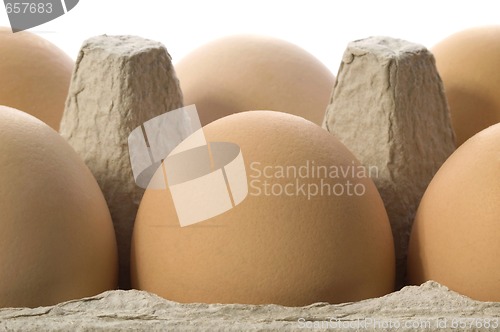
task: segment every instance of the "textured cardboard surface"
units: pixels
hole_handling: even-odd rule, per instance
[[[401,287],[404,283],[409,236],[415,213],[421,198],[431,179],[442,164],[455,149],[454,136],[443,86],[436,68],[433,55],[423,46],[402,40],[385,37],[373,37],[349,43],[343,57],[329,106],[327,108],[323,127],[338,137],[358,158],[367,167],[377,166],[378,174],[373,179],[383,199],[392,226],[397,262],[397,288]]]
[[[123,291],[111,291],[89,298],[62,303],[51,307],[4,309],[0,309],[0,330],[19,331],[186,331],[265,331],[269,330],[284,331],[309,330],[313,328],[317,331],[371,331],[494,331],[499,329],[500,311],[500,303],[474,301],[449,290],[437,283],[431,281],[419,286],[410,286],[383,297],[352,303],[333,305],[325,303],[318,303],[303,307],[287,307],[275,305],[207,304],[183,304],[166,300],[149,293],[135,290]]]
[[[77,59],[60,128],[60,133],[81,156],[96,178],[108,203],[116,232],[120,263],[120,286],[127,289],[130,284],[129,276],[130,242],[134,222],[139,203],[144,191],[134,183],[129,156],[127,139],[131,131],[153,117],[182,106],[182,94],[167,50],[161,43],[133,36],[108,36],[104,35],[87,39],[82,46]]]

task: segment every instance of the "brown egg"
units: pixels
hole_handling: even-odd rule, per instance
[[[75,152],[58,133],[39,120],[26,113],[0,105],[0,296],[0,307],[33,307],[51,305],[62,301],[94,295],[117,287],[117,250],[111,218],[103,196],[92,174]]]
[[[478,132],[500,121],[500,25],[473,28],[459,32],[443,40],[432,49],[436,59],[436,64],[444,85],[450,109],[452,122],[456,135],[457,146],[461,144]]]
[[[209,123],[224,116],[237,112],[250,110],[267,109],[289,113],[303,117],[317,124],[322,122],[335,80],[333,74],[316,58],[296,45],[275,38],[250,35],[237,35],[216,40],[198,48],[179,62],[175,68],[183,92],[185,105],[196,104],[202,125]]]
[[[408,261],[408,274],[410,283],[419,284],[429,280],[435,280],[447,286],[451,289],[474,299],[485,301],[500,301],[500,266],[497,260],[500,254],[500,123],[475,135],[454,152],[435,175],[423,197],[417,213],[411,236]]]
[[[393,241],[386,211],[378,192],[366,170],[340,141],[318,126],[302,118],[281,112],[253,111],[234,114],[211,123],[203,129],[208,142],[231,142],[239,145],[244,162],[249,193],[243,201],[226,212],[191,225],[180,227],[177,211],[172,199],[172,190],[147,189],[139,208],[134,230],[132,248],[132,285],[136,288],[153,292],[168,299],[183,302],[277,304],[296,306],[322,301],[337,303],[381,296],[393,291],[395,268]],[[204,208],[210,198],[204,197],[198,202]],[[191,191],[190,197],[198,197],[199,191]],[[231,176],[231,168],[225,167],[226,176]],[[192,168],[197,165],[186,164],[185,169]],[[222,197],[210,201],[218,204]],[[233,182],[230,190],[235,193]]]
[[[4,105],[22,110],[40,119],[56,130],[58,130],[63,112],[74,63],[64,52],[43,38],[26,31],[14,33],[8,28],[0,27],[0,105]]]

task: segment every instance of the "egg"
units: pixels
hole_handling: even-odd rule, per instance
[[[171,300],[182,302],[276,304],[299,306],[322,301],[333,303],[355,301],[387,294],[393,290],[395,275],[395,261],[393,241],[387,215],[381,198],[368,172],[339,140],[315,124],[300,117],[280,112],[266,111],[250,111],[233,114],[210,123],[202,129],[208,142],[230,142],[239,146],[244,163],[248,193],[244,200],[227,211],[197,223],[181,227],[172,196],[173,189],[147,189],[139,207],[132,240],[132,284],[134,288],[150,291]],[[234,167],[226,167],[226,177],[234,173]],[[185,164],[185,169],[196,167],[192,164]],[[198,197],[196,191],[191,191],[191,197]],[[210,149],[217,147],[210,143]]]
[[[51,305],[63,301],[90,296],[115,288],[117,283],[117,247],[111,217],[102,193],[90,171],[76,153],[56,131],[29,114],[4,106],[0,106],[0,297],[0,307],[33,307]]]
[[[478,132],[500,121],[500,25],[472,28],[456,33],[445,39],[433,47],[432,51],[435,57],[438,71],[443,81],[450,109],[452,122],[456,135],[457,146],[461,144]]]
[[[276,38],[253,35],[236,35],[222,38],[203,45],[179,61],[174,67],[183,92],[185,105],[196,104],[202,125],[207,124],[221,117],[237,112],[251,110],[270,109],[300,116],[320,125],[323,120],[335,79],[334,75],[315,57],[298,46]]]
[[[458,148],[441,167],[429,185],[420,203],[412,231],[410,241],[408,263],[408,276],[410,284],[420,284],[428,280],[434,280],[443,284],[453,290],[477,300],[488,301],[500,301],[500,266],[497,260],[500,254],[500,124],[496,124],[475,135]]]
[[[32,33],[25,31],[14,33],[8,28],[0,27],[0,104],[22,110],[42,120],[54,129],[58,130],[64,109],[65,102],[69,87],[74,61],[60,49],[48,41]]]

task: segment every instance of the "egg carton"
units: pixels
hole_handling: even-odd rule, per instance
[[[397,258],[397,290],[404,286],[409,235],[417,207],[428,184],[440,166],[455,149],[454,137],[443,87],[431,53],[423,46],[388,37],[373,37],[350,43],[345,51],[323,124],[324,128],[339,138],[365,165],[378,167],[380,173],[374,180],[384,202],[392,228]],[[0,329],[45,330],[195,330],[294,330],[305,328],[352,330],[421,330],[492,329],[498,322],[494,317],[500,315],[500,304],[473,301],[431,281],[419,286],[408,286],[383,297],[345,304],[316,303],[303,307],[288,307],[276,305],[212,304],[183,304],[166,300],[149,293],[135,290],[110,291],[93,297],[34,309],[0,309]],[[182,106],[182,95],[166,49],[159,43],[129,36],[98,36],[85,42],[80,53],[61,126],[61,133],[82,157],[94,174],[106,197],[113,218],[120,254],[120,287],[129,287],[129,259],[131,231],[143,189],[136,185],[127,149],[127,138],[123,133],[129,133],[150,119]],[[98,66],[106,66],[107,79],[115,82],[132,72],[139,77],[129,81],[127,87],[110,84],[115,90],[104,92],[92,72]],[[159,63],[158,56],[169,66],[152,70],[141,66]],[[145,99],[126,91],[143,91],[153,95]],[[81,99],[93,100],[93,107],[82,107]],[[113,163],[108,163],[110,150],[115,150]],[[141,109],[136,115],[129,112],[135,109]],[[110,105],[109,109],[103,109],[102,105]],[[123,177],[131,180],[123,184]],[[77,130],[83,135],[72,135]],[[143,76],[155,72],[155,76]],[[82,121],[84,111],[86,122]]]
[[[93,297],[65,302],[51,307],[0,309],[0,331],[7,331],[195,331],[297,331],[301,330],[330,331],[499,331],[499,323],[500,303],[475,301],[458,294],[435,282],[430,281],[420,286],[409,286],[383,297],[356,302],[333,305],[326,303],[317,303],[302,307],[289,307],[277,305],[263,305],[180,303],[169,301],[147,292],[134,290],[124,291],[109,291]]]

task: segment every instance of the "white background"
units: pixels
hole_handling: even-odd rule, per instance
[[[106,34],[132,34],[156,40],[165,44],[175,63],[194,48],[217,37],[239,33],[250,33],[270,35],[290,41],[304,48],[317,57],[336,74],[345,45],[350,41],[374,35],[386,35],[420,43],[430,48],[448,35],[468,27],[493,24],[500,24],[500,1],[494,0],[452,1],[427,0],[405,1],[350,1],[318,0],[314,1],[256,0],[207,0],[203,1],[175,0],[80,0],[79,4],[64,16],[29,30],[49,40],[75,58],[83,40],[95,35]],[[4,7],[0,5],[0,26],[10,26]]]

